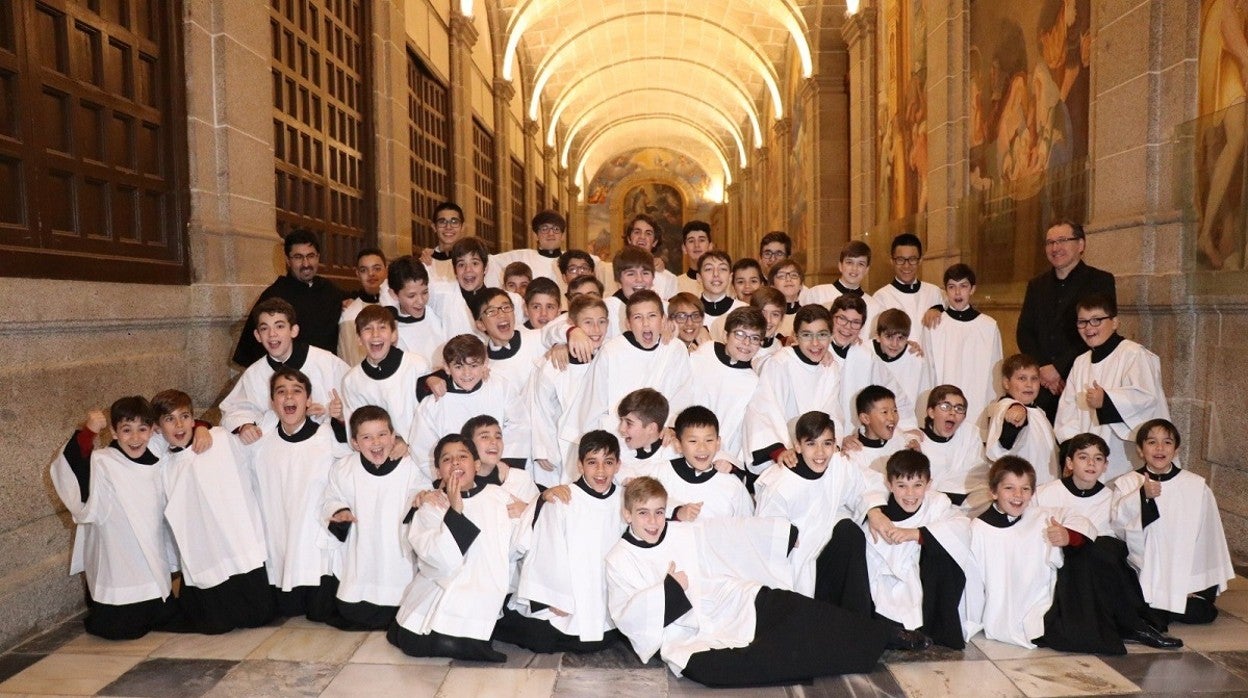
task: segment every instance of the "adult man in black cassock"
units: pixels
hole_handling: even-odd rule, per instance
[[[1075,358],[1087,349],[1076,328],[1075,304],[1082,297],[1100,293],[1116,300],[1115,279],[1111,273],[1086,265],[1082,259],[1087,244],[1082,224],[1063,219],[1049,227],[1044,238],[1046,255],[1053,268],[1029,280],[1016,332],[1016,338],[1020,351],[1033,357],[1040,363],[1041,391],[1035,403],[1044,409],[1051,423],[1055,416],[1058,400]]]
[[[283,242],[287,273],[279,277],[260,294],[257,303],[271,297],[281,297],[295,308],[300,341],[333,353],[338,349],[338,322],[345,293],[332,282],[319,276],[320,242],[315,234],[305,229],[296,229],[288,233]],[[232,359],[240,365],[246,367],[265,355],[264,349],[254,337],[255,324],[249,314]]]

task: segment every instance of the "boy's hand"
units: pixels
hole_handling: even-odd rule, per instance
[[[824,355],[820,361],[820,365],[826,367],[836,364],[837,358],[834,351],[829,350],[824,352]]]
[[[918,357],[923,357],[924,353],[920,344],[914,340],[907,340],[908,352]]]
[[[250,445],[259,440],[263,434],[259,427],[254,424],[248,424],[241,427],[238,432],[238,436],[243,444]]]
[[[735,468],[732,462],[725,459],[721,459],[713,461],[713,466],[715,470],[721,473],[731,474]]]
[[[579,361],[583,362],[587,362],[591,360],[593,355],[593,343],[586,332],[579,327],[575,327],[569,331],[568,336],[567,348],[569,353]]]
[[[790,469],[795,468],[798,463],[798,455],[796,451],[792,449],[785,449],[775,461],[782,466]]]
[[[433,248],[423,248],[420,253],[419,257],[422,264],[426,266],[432,266],[433,262]]]
[[[548,609],[554,614],[559,617],[568,617],[570,614],[562,610],[552,606],[549,606]]]
[[[1143,487],[1145,497],[1149,499],[1155,499],[1159,497],[1162,492],[1162,486],[1161,481],[1146,477]]]
[[[1047,364],[1040,367],[1039,371],[1042,385],[1054,395],[1060,395],[1064,387],[1064,381],[1054,365]]]
[[[660,340],[663,345],[667,345],[675,338],[679,335],[679,329],[675,321],[669,318],[663,320]]]
[[[527,503],[513,496],[507,506],[508,514],[509,518],[514,519],[520,518],[527,507]]]
[[[447,390],[447,385],[446,381],[439,377],[431,375],[425,378],[425,384],[433,396],[436,401],[446,394]]]
[[[1060,547],[1067,546],[1070,542],[1070,538],[1069,531],[1059,523],[1054,517],[1050,517],[1049,525],[1045,528],[1045,535],[1048,542],[1055,546]]]
[[[557,344],[547,351],[546,356],[548,360],[558,371],[565,371],[569,363],[570,350],[568,344]]]
[[[930,307],[925,312],[922,319],[922,323],[926,328],[931,329],[938,327],[942,321],[943,312]]]
[[[1100,386],[1098,382],[1094,380],[1093,385],[1085,390],[1086,400],[1088,407],[1095,410],[1100,409],[1104,404],[1105,396],[1105,392],[1104,388]]]
[[[682,571],[677,570],[674,561],[669,563],[669,567],[667,571],[668,576],[670,576],[680,584],[681,588],[687,591],[689,585],[687,574]]]
[[[1004,420],[1017,427],[1021,427],[1025,425],[1027,421],[1027,415],[1026,408],[1020,404],[1016,403],[1008,408],[1004,416]]]
[[[851,453],[862,449],[863,447],[859,439],[858,432],[854,431],[844,437],[841,443],[841,450],[847,453]]]
[[[449,507],[459,513],[463,514],[463,502],[461,489],[460,485],[463,478],[473,476],[467,473],[460,475],[453,473],[445,480],[444,485],[445,493],[448,501]]]
[[[695,344],[700,346],[701,345],[712,341],[712,338],[709,329],[704,326],[699,330],[695,340]]]
[[[535,462],[539,467],[548,472],[551,472],[555,470],[555,467],[548,459],[540,458],[535,460]]]
[[[413,502],[413,506],[419,508],[426,505],[431,505],[444,508],[449,507],[449,502],[444,492],[437,490],[427,490],[418,493]]]
[[[882,539],[890,543],[895,543],[894,538],[897,528],[889,518],[880,511],[879,507],[871,509],[868,513],[867,517],[869,528],[873,542],[877,542]]]
[[[98,434],[108,427],[108,420],[104,412],[98,409],[93,409],[88,412],[84,424],[85,428],[94,434]]]
[[[327,414],[328,409],[324,404],[313,402],[309,402],[307,406],[306,413],[308,416],[315,417],[319,417]]]
[[[327,410],[330,417],[339,421],[343,421],[344,413],[342,400],[335,389],[331,389],[331,398]]]
[[[669,448],[674,448],[678,441],[674,428],[668,427],[662,430],[661,434],[662,446]]]
[[[357,522],[356,518],[353,514],[350,509],[345,508],[336,512],[330,517],[330,521],[338,523],[349,522]]]
[[[566,504],[570,502],[571,491],[569,485],[559,485],[546,489],[541,495],[542,500],[547,503],[557,500]]]
[[[897,544],[908,542],[915,542],[917,543],[921,541],[921,533],[919,529],[915,528],[906,528],[896,527],[894,533],[892,543]]]
[[[902,434],[906,442],[906,448],[917,451],[921,451],[921,445],[925,437],[924,436],[921,430],[913,429],[904,431],[903,430]]]
[[[695,521],[700,513],[702,506],[702,502],[698,502],[681,505],[678,508],[676,517],[678,521],[687,522]]]
[[[398,460],[403,458],[409,454],[409,447],[403,439],[404,438],[395,436],[395,441],[387,457],[392,460]]]
[[[194,430],[191,448],[192,452],[198,455],[203,453],[211,447],[213,443],[213,439],[209,429],[201,425],[197,425]]]

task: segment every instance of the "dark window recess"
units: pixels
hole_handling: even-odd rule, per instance
[[[563,210],[560,201],[558,197],[553,197],[551,203],[551,209],[563,215],[566,215]]]
[[[447,88],[409,51],[407,71],[411,192],[411,233],[413,249],[418,252],[422,248],[433,247],[436,242],[430,217],[434,206],[450,198],[451,175],[449,96]]]
[[[16,2],[0,0],[0,275],[148,283],[188,283],[185,228],[188,207],[185,93],[181,40],[182,0],[41,0]]]
[[[526,174],[524,164],[513,156],[510,160],[511,170],[510,174],[511,182],[511,210],[512,244],[513,249],[527,248],[528,232],[528,227],[525,220],[524,187]]]
[[[364,0],[271,0],[272,79],[275,164],[276,225],[281,237],[296,227],[316,231],[322,238],[322,274],[352,279],[356,251],[375,244],[375,202],[372,173],[371,69],[366,39],[370,34],[368,3]]]
[[[550,208],[546,200],[546,191],[544,183],[538,180],[535,184],[535,196],[536,200],[535,207],[539,212],[548,208]]]
[[[500,239],[497,206],[497,183],[495,179],[495,157],[494,136],[474,118],[473,122],[473,157],[476,223],[475,221],[475,235],[485,241],[490,247],[491,251],[498,251]]]

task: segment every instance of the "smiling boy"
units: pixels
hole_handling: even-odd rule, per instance
[[[727,459],[727,455],[720,450],[719,425],[715,414],[705,407],[694,405],[680,412],[675,419],[675,431],[680,457],[671,459],[656,468],[653,476],[661,482],[669,493],[672,517],[676,520],[686,522],[724,517],[752,516],[753,502],[740,477],[731,472],[722,472],[716,463]]]
[[[1043,409],[1035,404],[1041,388],[1040,367],[1035,359],[1023,354],[1016,354],[1003,360],[1001,368],[1003,396],[989,406],[987,411],[988,433],[985,450],[988,460],[995,460],[1007,455],[1017,456],[1032,464],[1039,464],[1034,469],[1035,484],[1042,485],[1060,477],[1057,459],[1057,446],[1052,427]]]
[[[958,385],[967,397],[967,417],[971,425],[982,431],[986,426],[981,419],[983,412],[997,397],[993,378],[1003,357],[1001,337],[996,321],[972,307],[971,303],[976,287],[975,271],[965,264],[954,264],[944,271],[944,286],[947,299],[942,322],[931,328],[922,327],[921,340],[934,383]]]
[[[343,378],[341,394],[345,416],[349,420],[354,411],[365,405],[374,405],[386,409],[400,433],[407,433],[411,428],[417,405],[416,385],[419,379],[430,371],[429,363],[420,354],[405,352],[394,345],[397,340],[397,323],[393,314],[382,306],[369,306],[362,310],[356,319],[357,332],[365,351],[364,359]]]
[[[412,352],[422,357],[433,366],[440,366],[441,347],[446,339],[441,319],[429,308],[429,276],[424,266],[412,256],[404,256],[393,261],[389,266],[387,280],[390,296],[398,306],[388,306],[395,317],[398,333],[397,346],[405,352]]]

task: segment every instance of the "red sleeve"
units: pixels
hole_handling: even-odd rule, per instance
[[[1088,541],[1087,537],[1077,531],[1067,528],[1070,540],[1068,547],[1081,547]]]
[[[206,429],[212,429],[214,425],[206,421],[198,418],[195,422],[195,427],[202,427]]]
[[[79,450],[83,458],[89,457],[94,448],[94,444],[97,434],[84,427],[75,433],[75,440]]]
[[[780,447],[773,450],[769,455],[773,462],[778,462],[781,455],[787,450],[784,446],[780,446]]]

